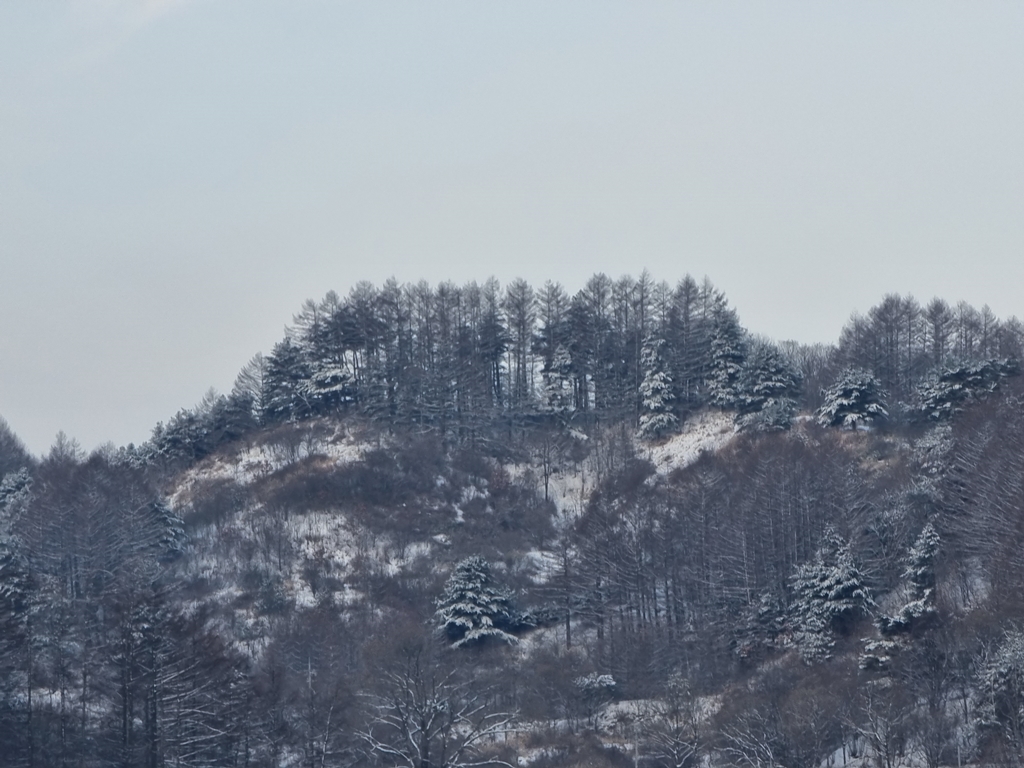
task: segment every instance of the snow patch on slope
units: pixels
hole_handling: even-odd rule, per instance
[[[654,465],[659,474],[667,474],[673,470],[685,467],[697,460],[702,453],[717,451],[731,440],[736,433],[732,415],[716,411],[704,411],[687,420],[680,433],[659,444],[649,446],[645,449],[640,445],[638,453],[647,457]]]
[[[581,514],[586,504],[593,485],[593,479],[583,466],[575,471],[553,473],[549,480],[548,496],[563,518],[573,519]]]
[[[311,436],[289,445],[272,443],[248,447],[239,451],[231,465],[234,471],[233,479],[242,484],[248,483],[296,462],[315,456],[322,456],[331,460],[338,467],[358,461],[373,445],[356,439],[348,433],[341,432],[327,437]]]
[[[187,471],[180,479],[168,500],[172,508],[178,509],[188,503],[193,489],[206,483],[220,481],[232,481],[240,486],[246,486],[286,467],[314,456],[322,457],[339,467],[359,461],[369,451],[376,447],[376,443],[359,440],[346,431],[340,430],[322,436],[309,429],[308,434],[296,433],[285,439],[252,445],[240,445],[233,454],[219,454],[209,457]]]

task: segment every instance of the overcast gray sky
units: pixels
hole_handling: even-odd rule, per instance
[[[36,2],[0,1],[0,412],[34,452],[45,451],[60,428],[89,447],[145,441],[155,423],[198,401],[209,386],[228,391],[239,368],[257,351],[268,352],[304,299],[347,290],[358,280],[527,279],[537,285],[552,278],[575,292],[593,272],[637,274],[643,268],[673,283],[688,271],[723,288],[747,328],[778,338],[833,342],[852,310],[865,311],[888,291],[989,304],[998,316],[1024,315],[1024,4],[1005,2],[536,2],[362,3],[241,0],[87,0]]]

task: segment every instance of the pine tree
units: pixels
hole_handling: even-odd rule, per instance
[[[355,384],[353,377],[344,365],[335,361],[323,360],[317,362],[313,365],[307,387],[310,398],[315,408],[320,412],[335,410],[354,400]]]
[[[1001,379],[1019,374],[1019,364],[1013,359],[998,360],[994,359],[983,362],[968,364],[935,372],[918,386],[916,410],[921,417],[935,421],[948,419],[962,410],[966,404],[981,399],[998,389]]]
[[[23,542],[15,529],[16,520],[24,514],[30,500],[32,479],[28,472],[23,469],[9,474],[0,479],[0,660],[8,655],[12,649],[4,647],[15,643],[20,631],[26,605],[29,588],[28,568],[25,558]]]
[[[725,300],[721,299],[714,316],[710,348],[710,367],[707,385],[710,404],[723,409],[736,408],[740,401],[740,383],[746,354],[743,330],[734,311],[725,306]]]
[[[555,368],[554,361],[560,347],[565,348],[567,315],[569,306],[569,299],[561,285],[548,281],[538,293],[538,313],[539,327],[534,339],[534,348],[543,359],[545,368],[549,370]]]
[[[978,727],[981,731],[1002,739],[1010,749],[1010,754],[1019,754],[1024,745],[1024,634],[1018,630],[1011,630],[1006,632],[1002,642],[983,669],[981,677]]]
[[[873,603],[864,578],[854,562],[849,542],[845,541],[833,530],[828,530],[812,562],[799,566],[793,580],[794,599],[792,610],[796,626],[797,643],[806,660],[813,661],[828,658],[836,633],[844,634],[850,623],[864,613]]]
[[[929,522],[925,526],[908,553],[906,565],[903,575],[906,586],[907,601],[894,616],[879,616],[878,623],[880,631],[886,635],[912,631],[929,622],[936,616],[935,597],[936,578],[935,564],[941,541],[933,525]]]
[[[799,389],[800,375],[787,361],[777,347],[768,343],[758,343],[748,357],[739,384],[739,394],[737,423],[740,428],[758,431],[766,431],[789,428],[796,409],[795,396]]]
[[[572,359],[566,347],[560,344],[555,349],[550,365],[542,372],[543,382],[543,389],[541,401],[542,410],[552,413],[566,413],[574,409],[572,370]]]
[[[436,602],[435,619],[450,641],[453,648],[463,647],[479,643],[492,638],[513,645],[519,641],[510,632],[515,623],[510,593],[506,590],[493,587],[488,563],[478,555],[459,562],[447,583],[444,592]]]
[[[300,347],[287,337],[275,346],[272,353],[266,362],[265,383],[267,396],[265,411],[268,420],[284,421],[301,419],[309,416],[312,412],[309,389],[311,373],[308,363]]]
[[[650,337],[645,341],[641,353],[641,365],[643,372],[643,378],[639,390],[641,402],[641,410],[638,427],[638,435],[645,439],[655,439],[673,431],[678,426],[678,419],[672,411],[672,406],[675,399],[672,386],[672,380],[666,369],[661,351],[665,341],[660,338]]]
[[[160,423],[154,428],[149,444],[151,455],[165,460],[190,462],[201,458],[208,454],[210,449],[207,425],[198,410],[182,408],[166,424]]]
[[[507,287],[502,305],[505,314],[508,337],[509,377],[508,395],[512,407],[522,409],[528,404],[530,392],[529,379],[530,370],[531,344],[536,316],[536,299],[533,289],[525,280],[516,279]]]
[[[24,444],[12,430],[4,418],[0,415],[0,481],[7,474],[32,465],[33,461]]]
[[[11,626],[23,611],[28,590],[28,569],[23,542],[17,531],[17,522],[27,511],[31,498],[32,478],[26,469],[9,473],[0,480],[0,643],[6,639]],[[0,645],[0,658],[5,654]]]
[[[841,426],[853,429],[865,422],[884,420],[888,415],[884,399],[885,395],[877,378],[865,371],[853,368],[846,368],[840,375],[835,384],[823,392],[824,402],[818,412],[818,422],[823,426]]]
[[[708,332],[709,318],[702,313],[701,288],[691,276],[687,275],[678,285],[673,292],[667,320],[663,332],[666,336],[670,352],[668,356],[670,363],[677,403],[684,413],[699,405],[706,370],[710,337]]]

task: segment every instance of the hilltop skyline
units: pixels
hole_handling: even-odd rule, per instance
[[[555,280],[574,293],[596,271],[614,278],[648,269],[658,280],[707,275],[729,298],[746,328],[782,340],[834,342],[847,318],[892,292],[989,306],[1000,318],[1024,314],[1018,292],[1024,278],[1024,161],[1017,137],[1024,132],[1024,57],[1018,45],[1024,9],[997,4],[819,5],[788,3],[759,8],[727,3],[704,7],[526,3],[510,8],[459,3],[437,7],[251,4],[87,1],[68,6],[12,5],[0,11],[0,265],[0,412],[34,452],[44,451],[61,429],[84,444],[141,442],[155,423],[199,401],[209,386],[226,392],[239,368],[257,351],[268,352],[304,299],[394,277],[402,282]]]

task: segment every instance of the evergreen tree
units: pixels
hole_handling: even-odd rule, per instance
[[[777,347],[768,343],[756,344],[748,357],[740,380],[737,422],[741,429],[751,429],[757,431],[768,431],[776,429],[788,429],[796,409],[795,396],[799,390],[800,375],[789,363]]]
[[[200,413],[195,409],[187,409],[183,408],[165,424],[159,422],[154,429],[149,442],[151,456],[165,460],[191,462],[202,458],[210,452],[210,446],[208,426]]]
[[[23,467],[31,466],[33,462],[23,443],[11,429],[4,418],[0,416],[0,481],[8,473],[14,472]]]
[[[925,338],[926,352],[934,368],[942,365],[946,360],[952,334],[952,327],[954,315],[946,301],[935,297],[923,310],[923,318],[925,326]]]
[[[335,361],[321,360],[312,365],[307,390],[313,405],[319,412],[333,411],[353,401],[355,392],[355,383],[352,375],[343,364]]]
[[[542,409],[548,412],[562,414],[573,410],[574,406],[571,356],[565,346],[559,344],[555,350],[550,363],[542,373],[543,387],[541,402]]]
[[[982,733],[992,739],[1001,741],[1011,755],[1019,755],[1024,748],[1024,633],[1018,630],[1007,631],[1001,643],[982,671],[978,727]]]
[[[447,583],[444,592],[436,602],[435,618],[454,648],[472,645],[492,638],[514,645],[518,639],[509,631],[514,628],[515,621],[510,592],[493,586],[489,567],[486,561],[477,555],[459,562]]]
[[[918,386],[916,411],[923,417],[935,421],[948,419],[962,410],[966,404],[983,398],[997,389],[1002,378],[1019,375],[1019,364],[1013,359],[993,360],[963,365],[935,372]]]
[[[865,371],[849,367],[841,373],[837,381],[829,388],[823,392],[824,402],[817,414],[819,423],[823,426],[841,426],[853,429],[865,422],[884,420],[888,415],[884,399],[885,395],[878,380],[871,374]]]
[[[287,337],[274,347],[273,352],[267,360],[266,375],[267,400],[265,408],[268,420],[285,421],[305,418],[312,414],[309,389],[311,371],[301,348]]]
[[[581,381],[582,391],[588,393],[595,411],[625,410],[620,393],[616,394],[616,379],[621,376],[624,363],[621,346],[615,336],[612,320],[612,305],[614,282],[604,273],[595,273],[587,282],[583,289],[575,296],[581,300],[586,314],[581,349],[592,355],[586,363],[580,365],[575,350],[571,350],[578,374],[586,368],[589,372],[589,381]]]
[[[879,616],[878,623],[880,631],[886,635],[912,631],[934,619],[936,615],[935,598],[936,575],[935,564],[940,545],[940,538],[933,525],[928,522],[909,551],[903,576],[906,586],[907,601],[894,616]]]
[[[573,297],[567,315],[567,338],[574,379],[574,398],[575,410],[585,412],[590,410],[594,372],[597,366],[598,344],[597,340],[601,335],[600,319],[595,314],[591,303],[582,290]]]
[[[554,361],[560,347],[565,350],[567,316],[569,305],[569,299],[561,285],[548,280],[538,294],[538,317],[540,325],[534,340],[534,347],[543,360],[545,369],[549,370],[555,367]]]
[[[514,409],[521,410],[527,407],[530,399],[531,344],[533,337],[533,329],[536,318],[536,299],[533,289],[525,280],[516,279],[507,287],[502,305],[505,314],[508,337],[509,379],[508,393],[510,404]]]
[[[504,399],[504,389],[503,384],[504,372],[503,361],[510,342],[509,335],[500,312],[500,290],[498,281],[492,278],[483,285],[481,291],[481,313],[477,333],[477,344],[479,360],[485,371],[488,410],[497,413],[501,409]]]
[[[379,331],[377,344],[372,353],[367,355],[363,365],[356,373],[357,398],[361,410],[372,417],[398,420],[406,416],[408,397],[406,390],[407,373],[410,368],[411,342],[410,315],[406,294],[396,280],[392,278],[385,283],[377,296],[375,330]]]
[[[935,562],[939,549],[941,541],[939,536],[933,525],[929,522],[924,527],[908,554],[907,566],[904,572],[904,577],[910,585],[910,594],[913,600],[923,600],[934,594],[936,583]]]
[[[13,654],[23,635],[30,586],[24,544],[16,530],[16,522],[25,512],[30,500],[32,479],[25,469],[8,474],[0,480],[0,682],[11,670],[5,670],[5,661],[13,661]]]
[[[740,383],[746,355],[744,333],[735,312],[727,306],[724,298],[720,298],[714,313],[712,334],[710,345],[710,367],[707,384],[708,400],[710,404],[722,409],[731,409],[737,407],[741,401]]]
[[[3,672],[3,659],[13,652],[11,646],[21,634],[29,595],[29,572],[24,543],[17,530],[17,524],[26,513],[32,496],[31,491],[32,479],[27,470],[23,469],[6,475],[0,481],[0,680]]]
[[[706,319],[701,312],[701,289],[691,275],[687,275],[673,291],[665,329],[669,352],[667,356],[670,362],[677,403],[684,413],[698,405],[705,371],[709,338]]]
[[[829,530],[811,562],[799,567],[793,579],[794,602],[791,609],[796,625],[796,639],[801,652],[809,662],[828,658],[836,633],[844,634],[850,623],[866,612],[873,603],[864,578],[853,559],[849,542],[845,541],[833,530]]]
[[[641,354],[641,368],[643,372],[643,379],[640,385],[641,410],[638,427],[638,435],[645,439],[655,439],[672,431],[678,426],[678,419],[672,411],[674,396],[671,377],[667,372],[661,351],[665,342],[660,338],[650,337],[645,341]]]

